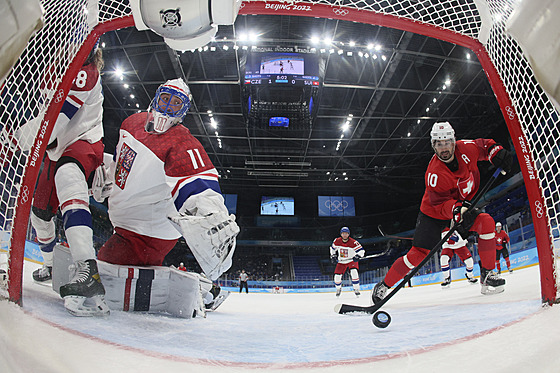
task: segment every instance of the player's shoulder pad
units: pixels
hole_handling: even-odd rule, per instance
[[[139,113],[135,113],[131,115],[124,120],[121,125],[121,129],[129,130],[130,128],[135,127],[139,125],[144,126],[146,122],[146,116],[149,114],[146,112],[141,112]]]

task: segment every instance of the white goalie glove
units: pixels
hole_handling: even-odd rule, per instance
[[[104,164],[101,164],[95,171],[91,190],[93,198],[98,202],[101,203],[111,194],[113,187],[113,182],[109,177],[108,171]]]
[[[232,264],[232,259],[236,244],[236,236],[240,231],[239,227],[235,221],[235,215],[222,212],[214,212],[204,216],[197,216],[185,214],[180,214],[168,217],[183,236],[205,275],[213,281],[230,268]]]

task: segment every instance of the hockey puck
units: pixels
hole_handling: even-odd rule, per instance
[[[383,311],[377,311],[373,316],[372,321],[375,326],[379,328],[385,328],[389,325],[391,321],[391,317],[390,316],[387,312]]]

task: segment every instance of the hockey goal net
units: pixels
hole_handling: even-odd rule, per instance
[[[285,292],[284,287],[280,286],[276,286],[272,288],[272,293],[275,294],[284,294]]]
[[[281,2],[247,1],[242,4],[240,14],[265,14],[301,16],[336,19],[384,26],[429,36],[470,48],[477,56],[487,75],[501,108],[517,153],[530,203],[538,249],[543,302],[553,303],[557,298],[555,250],[560,248],[558,220],[560,213],[559,170],[560,158],[558,113],[539,85],[518,44],[506,31],[505,23],[518,2],[513,0],[318,0],[307,2]],[[28,227],[31,199],[41,160],[56,116],[79,68],[99,36],[105,32],[134,25],[128,1],[88,1],[44,0],[45,25],[31,40],[2,88],[0,107],[0,124],[2,131],[0,185],[1,191],[0,210],[1,248],[8,253],[8,291],[11,301],[21,303],[21,290],[24,248]],[[22,125],[34,117],[42,121],[38,131],[22,141],[32,144],[30,150],[24,150],[13,136]]]

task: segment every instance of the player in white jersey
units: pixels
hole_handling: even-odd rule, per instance
[[[466,264],[466,271],[465,275],[469,283],[474,284],[478,282],[473,276],[473,267],[474,263],[471,253],[467,247],[467,240],[463,239],[456,231],[447,241],[442,244],[442,250],[440,258],[441,269],[445,280],[441,283],[442,288],[448,288],[451,283],[450,266],[449,264],[454,254],[458,255],[461,260]],[[450,228],[446,228],[442,233],[442,238],[446,235]]]
[[[60,287],[60,294],[65,300],[65,306],[69,312],[77,316],[103,315],[109,312],[103,298],[105,291],[99,278],[93,243],[92,218],[89,208],[88,180],[103,161],[103,129],[102,125],[103,101],[100,72],[103,66],[101,50],[94,48],[83,66],[78,73],[59,114],[47,147],[47,152],[34,196],[31,217],[32,224],[35,229],[44,261],[43,267],[33,273],[34,280],[40,282],[52,280],[53,250],[56,241],[54,217],[59,206],[63,216],[65,233],[74,263],[75,273],[69,283]],[[25,132],[36,131],[39,120],[35,119],[24,125],[17,135],[23,140],[27,137]],[[96,305],[87,306],[83,303],[90,297]]]
[[[358,241],[350,237],[350,231],[348,227],[342,227],[340,233],[340,237],[336,238],[331,245],[330,249],[331,261],[336,265],[334,277],[334,281],[336,289],[336,297],[340,296],[342,288],[342,277],[347,269],[350,271],[353,287],[356,296],[360,295],[359,269],[358,260],[365,255],[364,249]]]
[[[181,123],[191,104],[192,97],[189,89],[182,79],[174,79],[163,84],[158,89],[149,111],[134,114],[126,119],[121,126],[119,140],[114,157],[107,172],[100,168],[94,181],[94,196],[103,198],[101,188],[113,183],[108,202],[110,219],[115,229],[114,233],[98,252],[98,260],[120,266],[161,266],[166,255],[175,245],[179,237],[183,236],[206,276],[211,280],[215,280],[231,266],[238,229],[234,215],[229,215],[218,182],[218,174],[201,144]],[[107,286],[108,300],[113,290]],[[103,180],[108,174],[110,181]],[[119,292],[117,299],[123,298]],[[156,295],[147,293],[148,297]]]

